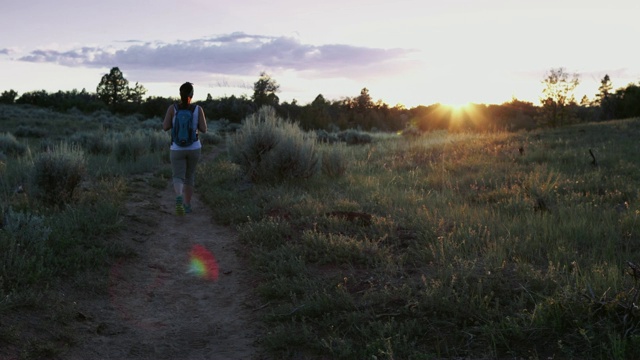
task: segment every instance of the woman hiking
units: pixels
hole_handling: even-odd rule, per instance
[[[207,124],[203,109],[199,106],[190,104],[194,93],[193,83],[186,82],[179,87],[181,101],[168,107],[163,123],[164,131],[171,130],[172,140],[170,148],[170,159],[172,167],[172,180],[176,198],[176,215],[182,215],[191,212],[191,199],[194,191],[196,166],[201,156],[202,145],[198,137],[198,133],[207,133]]]

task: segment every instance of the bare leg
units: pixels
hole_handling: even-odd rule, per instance
[[[178,182],[174,182],[174,191],[176,195],[176,214],[180,216],[185,215],[185,208],[184,204],[185,204],[183,195],[183,191],[185,187],[183,183],[179,181]]]
[[[184,188],[186,194],[186,186],[183,184],[178,182],[174,182],[173,187],[174,187],[174,191],[176,195],[176,196],[180,196],[183,194],[183,190]],[[190,194],[189,197],[190,199]]]

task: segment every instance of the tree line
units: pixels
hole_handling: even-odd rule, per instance
[[[542,126],[562,126],[578,122],[599,121],[640,116],[640,84],[630,84],[614,91],[609,75],[605,75],[592,101],[585,96],[578,103],[572,94],[579,83],[578,74],[570,74],[563,68],[549,70],[543,80],[544,88],[539,105],[515,99],[499,105],[474,104],[458,109],[439,104],[426,106],[422,105],[408,109],[401,105],[390,106],[381,100],[374,101],[367,88],[363,88],[358,96],[327,101],[321,93],[310,104],[300,105],[296,100],[281,103],[278,96],[279,84],[264,71],[254,84],[252,96],[230,96],[215,98],[208,94],[206,100],[197,102],[204,110],[207,118],[238,123],[264,105],[273,106],[279,115],[297,122],[303,129],[336,131],[354,128],[370,131],[399,131],[407,129],[414,129],[421,132],[441,129],[482,131],[531,129]],[[178,99],[152,96],[145,98],[147,90],[137,82],[132,86],[117,66],[102,77],[94,93],[84,90],[60,91],[51,94],[44,90],[27,92],[19,96],[13,89],[0,93],[0,103],[11,104],[26,104],[61,111],[77,110],[88,113],[103,110],[121,114],[141,114],[143,118],[163,117],[168,106]]]

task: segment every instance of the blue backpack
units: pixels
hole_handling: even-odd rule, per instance
[[[174,122],[172,128],[172,141],[178,146],[183,147],[187,147],[193,144],[198,139],[198,135],[193,123],[193,115],[195,107],[191,106],[187,109],[179,109],[175,103],[174,105],[175,113]]]

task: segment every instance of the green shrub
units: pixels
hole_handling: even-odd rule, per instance
[[[349,129],[341,132],[338,134],[338,138],[349,145],[367,144],[372,142],[372,136],[366,133],[353,129]]]
[[[85,166],[86,162],[84,152],[79,148],[75,146],[71,146],[63,143],[52,148],[48,151],[38,154],[34,160],[31,178],[32,191],[36,197],[40,199],[47,205],[62,205],[68,203],[72,200],[74,192],[79,185],[85,173]]]
[[[227,119],[221,118],[221,119],[208,122],[208,132],[214,132],[220,134],[234,133],[241,128],[241,124],[231,122]]]
[[[13,134],[9,133],[2,133],[0,136],[0,152],[10,156],[20,156],[26,153],[27,149],[27,146],[19,142]]]
[[[143,155],[148,151],[148,146],[147,142],[142,139],[138,136],[125,135],[118,139],[116,141],[114,150],[116,158],[118,162],[131,161],[135,162]]]
[[[335,143],[339,141],[337,134],[328,132],[329,131],[323,130],[316,130],[316,134],[317,140],[320,143]]]
[[[407,126],[406,128],[402,130],[401,135],[405,137],[412,138],[420,137],[423,133],[415,126]]]
[[[15,135],[19,137],[40,138],[47,136],[47,131],[44,129],[31,126],[23,125],[19,125],[14,133]]]
[[[51,215],[47,220],[52,229],[49,239],[50,246],[54,256],[49,266],[56,274],[70,274],[87,269],[98,267],[111,256],[118,256],[127,254],[128,250],[122,243],[115,241],[108,236],[121,229],[122,224],[121,220],[122,208],[121,198],[123,189],[118,189],[119,185],[115,183],[115,189],[99,189],[97,195],[101,195],[95,203],[83,201],[77,203]],[[108,186],[107,182],[98,186]]]
[[[83,132],[72,135],[70,141],[74,144],[76,144],[80,146],[86,151],[91,154],[110,154],[113,150],[113,146],[111,142],[105,137],[105,133],[91,132]]]
[[[152,130],[161,129],[163,120],[162,119],[158,117],[153,117],[155,118],[147,119],[145,120],[140,123],[140,127],[144,129],[148,129]]]
[[[276,248],[292,236],[292,232],[291,225],[285,220],[275,218],[267,217],[258,222],[251,222],[238,227],[240,240],[252,246],[259,246],[268,249]]]
[[[50,138],[43,138],[45,139],[41,139],[38,145],[35,149],[37,151],[41,152],[48,151],[56,145],[57,143],[56,141]]]
[[[319,169],[319,159],[316,149],[316,138],[304,132],[297,124],[286,121],[276,115],[275,110],[270,107],[263,107],[256,113],[247,117],[239,131],[229,137],[228,146],[230,160],[240,166],[245,174],[253,181],[275,181],[289,179],[309,178],[317,173]]]
[[[200,140],[202,141],[203,145],[210,145],[208,144],[215,145],[220,144],[223,140],[223,139],[218,133],[209,131],[206,133],[200,133],[199,136]]]
[[[108,111],[104,110],[100,110],[93,113],[93,117],[95,122],[99,123],[102,128],[107,130],[116,128],[119,123],[121,122],[120,118],[119,118]]]
[[[330,177],[338,177],[343,176],[345,172],[347,167],[347,160],[344,154],[344,145],[340,146],[338,145],[334,145],[329,148],[323,152],[322,157],[322,164],[321,166],[323,174],[324,174]]]
[[[140,141],[144,141],[148,142],[150,152],[153,153],[163,151],[169,152],[169,147],[171,143],[170,136],[166,132],[156,129],[155,130],[137,131],[135,136],[138,136]]]
[[[16,212],[10,209],[4,214],[3,225],[3,230],[0,234],[0,277],[2,281],[0,290],[12,290],[20,286],[40,280],[42,276],[47,275],[46,263],[50,257],[50,250],[46,244],[52,230],[45,223],[42,217],[28,213]]]

